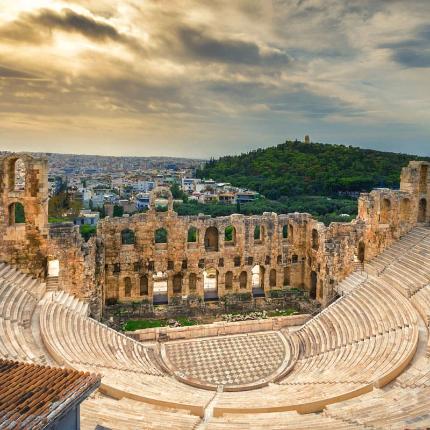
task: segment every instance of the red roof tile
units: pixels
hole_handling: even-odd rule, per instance
[[[100,385],[100,376],[70,369],[56,368],[45,366],[0,359],[0,429],[30,429],[35,430],[44,428],[48,423],[56,420],[70,409],[83,400]]]

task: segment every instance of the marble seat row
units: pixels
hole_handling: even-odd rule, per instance
[[[81,418],[81,424],[80,428],[83,430],[93,430],[98,426],[102,426],[111,430],[137,429],[154,430],[163,430],[172,425],[174,429],[181,430],[190,430],[196,427],[200,422],[200,417],[183,412],[172,410],[167,410],[130,399],[122,399],[118,400],[97,393],[80,405]]]
[[[44,303],[40,315],[40,321],[42,336],[47,348],[57,357],[70,365],[81,364],[116,369],[122,369],[134,372],[156,375],[161,375],[162,371],[151,361],[151,350],[139,343],[125,336],[90,318],[85,317],[60,303],[54,301]]]
[[[36,363],[44,363],[45,361],[43,354],[36,346],[31,336],[31,331],[29,327],[32,314],[37,303],[35,296],[26,290],[19,287],[16,282],[9,282],[4,279],[0,281],[0,357],[4,358]]]
[[[56,301],[64,306],[69,308],[74,311],[84,316],[89,316],[89,304],[64,291],[52,291],[54,292],[49,292],[45,294],[44,300],[51,301],[49,300]]]

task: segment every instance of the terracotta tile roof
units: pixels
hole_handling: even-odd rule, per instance
[[[0,429],[30,429],[34,430],[43,429],[46,425],[59,419],[62,415],[82,401],[100,385],[100,376],[70,369],[56,368],[45,366],[0,359]]]

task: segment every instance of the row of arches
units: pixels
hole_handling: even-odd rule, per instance
[[[392,219],[392,206],[390,198],[383,198],[380,203],[380,207],[379,224],[389,224]],[[404,222],[411,221],[411,200],[408,198],[403,198],[400,202],[400,212],[399,216],[400,222]],[[421,223],[426,221],[427,215],[427,201],[424,197],[419,200],[418,207],[417,222]]]
[[[204,242],[205,250],[210,252],[219,250],[219,237],[220,235],[217,227],[211,226],[206,229],[205,233]],[[236,228],[230,224],[224,230],[224,244],[227,245],[236,245]],[[121,241],[122,245],[133,245],[136,243],[136,239],[134,231],[128,228],[121,231]],[[168,243],[168,231],[164,228],[155,229],[154,236],[154,243]],[[255,225],[253,235],[254,241],[260,243],[264,242],[265,234],[265,226]],[[196,227],[192,226],[188,229],[187,236],[187,243],[197,243],[199,231]],[[282,229],[282,235],[283,239],[287,239],[289,226],[285,224]]]
[[[160,296],[167,296],[168,292],[168,277],[166,272],[158,272],[152,275],[144,274],[138,278],[138,285],[134,286],[139,290],[133,292],[133,286],[137,281],[128,276],[123,278],[124,298],[130,298],[137,295],[142,296],[148,296],[149,292],[150,276],[152,276],[153,295],[155,301],[160,300]],[[251,276],[251,288],[264,290],[264,277],[265,269],[261,266],[255,265],[249,274],[246,270],[241,271],[236,280],[232,271],[227,271],[224,275],[224,287],[226,291],[232,290],[236,284],[240,290],[244,290],[248,288],[248,282]],[[218,294],[219,272],[214,268],[208,268],[203,271],[203,290],[205,298],[218,298]],[[180,273],[175,273],[172,278],[172,286],[173,294],[182,294],[184,276]],[[196,273],[190,273],[188,276],[188,289],[191,294],[197,292],[197,283],[198,277]],[[268,283],[270,288],[275,288],[277,285],[277,270],[272,268],[269,273]]]

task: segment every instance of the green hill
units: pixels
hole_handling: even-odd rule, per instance
[[[349,146],[312,143],[293,142],[289,141],[274,147],[260,149],[236,156],[225,156],[215,160],[210,160],[196,175],[201,178],[211,178],[237,186],[251,189],[257,191],[269,199],[275,200],[284,196],[321,195],[330,196],[335,195],[342,191],[368,191],[375,187],[384,187],[395,188],[399,187],[399,181],[401,168],[407,165],[410,160],[425,160],[430,161],[430,157],[420,157],[412,155],[378,151]]]

